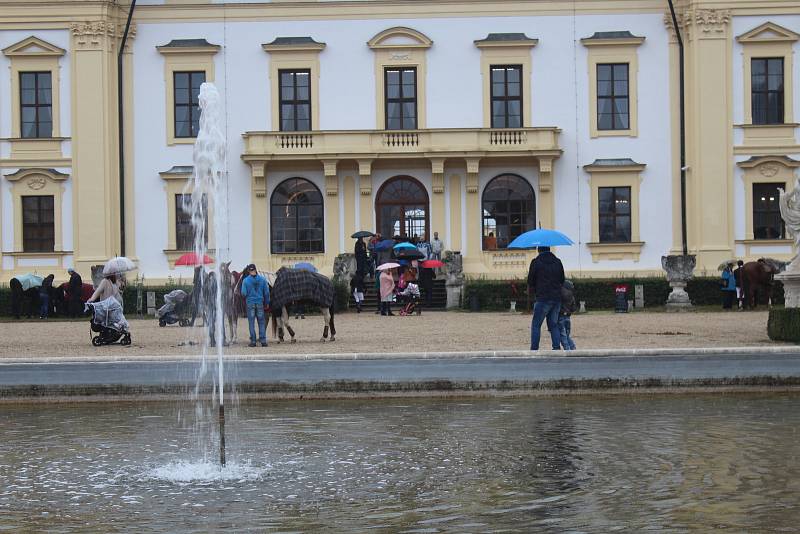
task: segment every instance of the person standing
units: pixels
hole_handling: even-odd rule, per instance
[[[742,260],[738,260],[737,267],[734,271],[734,275],[736,291],[737,307],[740,311],[744,309],[744,297],[743,278],[744,272],[743,267],[744,263]]]
[[[431,244],[428,242],[426,233],[423,233],[422,237],[417,240],[416,245],[417,249],[424,257],[419,259],[422,261],[427,260],[431,258],[432,250]]]
[[[431,251],[431,259],[433,259],[441,261],[441,257],[443,250],[443,242],[439,238],[438,232],[434,232],[434,238],[430,241]]]
[[[40,313],[39,312],[40,319],[47,319],[49,315],[53,282],[54,278],[54,274],[49,274],[43,281],[39,289],[39,293]]]
[[[733,263],[731,260],[726,266],[722,273],[721,285],[723,305],[723,309],[727,310],[731,310],[733,301],[736,294],[736,283],[733,271]]]
[[[419,278],[420,286],[424,293],[424,302],[426,307],[430,307],[432,305],[433,287],[433,280],[436,278],[434,269],[430,268],[421,267],[419,271]]]
[[[363,239],[364,238],[358,238],[355,244],[354,251],[356,262],[357,271],[365,275],[367,268],[367,247]]]
[[[81,276],[72,268],[68,268],[67,270],[70,276],[68,284],[69,298],[68,308],[70,317],[76,317],[80,315],[82,311],[82,287],[83,285]]]
[[[571,337],[571,316],[577,309],[574,287],[573,283],[569,280],[565,280],[561,289],[561,304],[558,321],[559,334],[561,339],[561,345],[564,350],[576,350],[575,344]]]
[[[245,298],[249,330],[250,340],[249,347],[256,347],[255,323],[257,319],[259,329],[258,340],[262,347],[267,347],[265,312],[265,308],[269,303],[269,289],[266,279],[258,273],[255,264],[250,264],[247,268],[247,275],[242,285],[242,294]]]
[[[364,300],[364,275],[365,274],[358,270],[351,280],[350,285],[355,303],[356,305],[357,313],[361,313],[362,309],[362,304]]]
[[[395,288],[395,283],[393,275],[393,269],[386,269],[381,274],[379,278],[381,303],[380,306],[380,312],[382,316],[390,316],[394,315],[391,311],[391,304]]]
[[[203,284],[205,276],[204,274],[202,265],[198,265],[194,267],[193,286],[190,298],[191,298],[192,315],[189,326],[194,326],[198,313],[201,313],[204,305],[204,295]]]
[[[11,312],[15,319],[19,320],[21,315],[23,303],[24,293],[21,282],[15,277],[10,280],[9,284],[11,293]]]
[[[561,303],[561,288],[565,280],[563,265],[561,261],[550,251],[550,247],[542,246],[537,248],[538,256],[531,262],[528,275],[528,284],[529,290],[535,297],[531,327],[531,350],[539,350],[541,324],[546,320],[550,333],[553,350],[560,350],[561,341],[558,326],[558,320]]]

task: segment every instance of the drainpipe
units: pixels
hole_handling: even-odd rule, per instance
[[[123,106],[123,52],[126,44],[132,18],[135,8],[136,0],[131,0],[131,2],[124,31],[118,52],[117,61],[118,87],[118,135],[119,145],[118,150],[119,172],[119,193],[120,203],[119,208],[120,218],[119,222],[120,226],[120,255],[125,256],[126,252],[125,213],[125,172],[124,137]]]
[[[677,40],[679,53],[679,103],[680,143],[680,179],[681,213],[682,251],[684,256],[688,255],[686,211],[686,154],[685,131],[685,99],[684,76],[684,47],[681,34],[672,0],[668,0],[672,20]]]

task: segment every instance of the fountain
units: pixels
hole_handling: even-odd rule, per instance
[[[200,113],[199,130],[193,153],[194,174],[186,187],[184,198],[190,197],[190,209],[194,234],[194,254],[202,261],[208,249],[206,232],[208,227],[209,212],[208,204],[212,202],[214,217],[213,222],[215,245],[215,257],[217,266],[228,260],[229,254],[227,224],[227,174],[224,169],[226,153],[225,138],[221,128],[222,117],[219,93],[213,83],[204,83],[200,85],[199,101]],[[222,294],[222,282],[211,284],[213,295],[209,295],[204,283],[203,288],[206,297],[214,298],[214,310],[211,314],[215,336],[219,342],[210,347],[209,336],[204,336],[202,348],[203,358],[195,389],[195,396],[199,396],[200,384],[208,369],[206,357],[210,348],[216,349],[218,374],[217,381],[219,437],[219,456],[222,467],[226,464],[225,449],[224,374],[223,362],[225,339]]]

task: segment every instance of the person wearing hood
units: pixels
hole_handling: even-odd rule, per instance
[[[531,328],[531,345],[530,350],[539,350],[542,323],[546,320],[550,333],[553,350],[560,350],[561,341],[558,325],[558,320],[561,303],[561,289],[565,280],[563,265],[561,261],[550,251],[550,247],[542,246],[537,248],[538,253],[536,258],[531,262],[528,275],[528,283],[529,291],[535,298]]]
[[[49,315],[51,304],[51,296],[53,288],[52,287],[54,279],[54,275],[50,273],[43,281],[39,289],[40,319],[47,319]]]
[[[70,317],[78,317],[81,313],[83,309],[82,296],[83,285],[81,276],[72,268],[68,268],[69,279],[68,283],[69,301],[68,307]]]
[[[564,350],[576,350],[575,344],[571,337],[571,316],[577,309],[574,286],[570,280],[565,280],[561,289],[561,304],[558,321],[558,325],[561,341],[561,345]]]

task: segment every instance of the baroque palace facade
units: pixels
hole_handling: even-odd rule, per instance
[[[666,1],[452,0],[271,1],[140,0],[134,9],[129,37],[121,55],[122,128],[117,107],[118,53],[130,3],[105,0],[0,0],[0,282],[30,270],[45,274],[73,266],[85,275],[91,266],[121,253],[138,260],[140,273],[152,281],[190,274],[174,260],[190,246],[192,233],[180,199],[192,170],[192,147],[198,126],[197,88],[204,81],[216,83],[224,102],[227,155],[230,255],[236,267],[254,260],[265,271],[308,260],[330,275],[336,255],[352,251],[351,232],[362,229],[412,236],[438,232],[447,250],[460,251],[467,276],[523,277],[534,252],[505,250],[505,245],[520,233],[541,226],[566,232],[577,244],[556,251],[572,276],[660,275],[662,255],[682,251],[677,42]],[[686,156],[686,233],[689,252],[697,255],[698,271],[716,272],[717,264],[731,257],[788,259],[793,253],[778,211],[778,188],[792,188],[800,161],[797,116],[800,98],[792,83],[800,71],[793,58],[800,45],[800,4],[776,0],[688,0],[675,3],[685,46]],[[123,164],[119,159],[120,131],[124,142]]]

